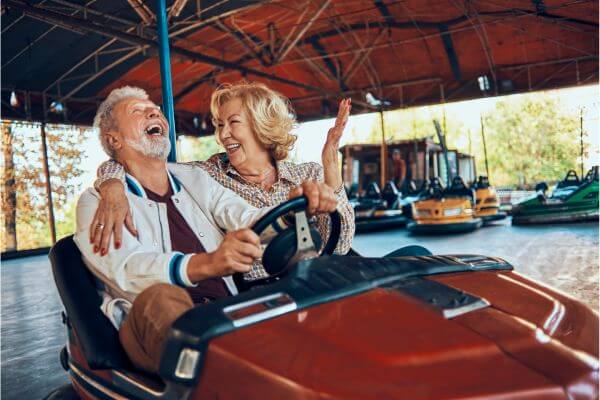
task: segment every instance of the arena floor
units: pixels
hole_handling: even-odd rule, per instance
[[[472,233],[451,236],[425,237],[412,237],[403,229],[358,235],[354,240],[354,249],[366,256],[380,256],[402,246],[413,244],[423,245],[438,254],[475,253],[502,257],[514,265],[515,269],[523,274],[547,284],[581,300],[598,311],[599,251],[598,223],[521,227],[513,227],[507,222],[498,225],[486,227]],[[65,334],[60,316],[61,307],[53,280],[49,262],[46,256],[38,256],[3,262],[1,268],[1,337],[1,397],[5,399],[41,399],[51,390],[67,382],[67,378],[59,363],[59,351],[65,342]]]

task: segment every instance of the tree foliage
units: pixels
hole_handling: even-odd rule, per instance
[[[490,172],[496,183],[501,185],[514,184],[521,186],[531,186],[540,181],[554,181],[562,178],[569,169],[577,169],[577,162],[580,152],[579,118],[575,112],[566,113],[558,100],[544,96],[535,97],[529,96],[497,103],[495,110],[484,117]]]
[[[195,137],[183,136],[178,139],[178,160],[183,162],[194,161],[201,161],[205,160],[214,154],[224,151],[224,150],[217,142],[214,135],[203,137]]]
[[[43,166],[41,125],[36,123],[28,123],[4,121],[2,130],[10,130],[12,145],[10,150],[14,164],[14,185],[2,189],[16,193],[16,242],[18,250],[42,247],[51,245],[51,238],[46,187],[46,179]],[[48,151],[48,160],[57,232],[57,237],[74,232],[74,210],[76,198],[81,189],[81,182],[77,179],[85,172],[82,167],[85,156],[82,145],[92,136],[92,129],[73,126],[59,125],[46,125],[46,136]],[[11,212],[3,203],[2,237],[6,236],[6,218],[10,218]],[[7,160],[3,158],[1,176],[6,177],[9,172],[6,167]],[[3,240],[2,251],[8,250],[6,246],[7,241]]]
[[[555,97],[540,93],[507,97],[496,102],[494,108],[483,116],[491,181],[496,186],[530,187],[541,181],[556,181],[563,178],[568,169],[576,169],[580,154],[579,114],[577,110],[567,108]],[[429,136],[437,139],[432,119],[437,119],[445,129],[448,147],[475,156],[478,174],[485,174],[485,159],[480,125],[469,128],[463,121],[467,116],[445,111],[443,104],[415,109],[408,109],[385,112],[386,141],[414,139]],[[381,121],[378,114],[372,124],[366,140],[356,141],[371,143],[381,143]],[[351,136],[359,136],[357,132],[351,132]],[[469,116],[472,121],[480,116]]]

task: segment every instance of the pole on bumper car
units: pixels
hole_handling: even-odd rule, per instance
[[[584,107],[580,108],[580,149],[581,169],[581,176],[583,180],[584,174],[584,145],[583,138],[584,134],[583,127],[583,108]]]
[[[487,149],[486,145],[485,134],[483,117],[481,114],[480,116],[481,127],[482,143],[483,141],[484,155],[485,160],[486,174],[489,180],[490,178],[488,162]]]
[[[166,116],[169,126],[169,139],[171,143],[171,149],[168,158],[169,162],[176,162],[176,131],[174,113],[173,93],[172,86],[171,73],[170,56],[167,15],[166,8],[166,0],[157,0],[156,5],[156,11],[159,46],[159,56],[162,90],[162,104],[164,115]]]
[[[434,119],[433,122],[435,127],[439,142],[443,152],[446,169],[446,186],[449,187],[451,183],[452,178],[451,174],[451,170],[449,161],[448,154],[445,137],[445,132],[442,132],[442,129],[438,121]]]
[[[386,181],[387,157],[387,145],[385,136],[385,132],[384,113],[383,106],[381,106],[380,111],[381,125],[382,137],[382,141],[380,151],[380,156],[381,160],[380,167],[380,186],[382,190],[385,185]]]

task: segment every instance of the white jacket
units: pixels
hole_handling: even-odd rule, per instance
[[[135,237],[124,228],[121,247],[116,250],[112,239],[108,254],[102,257],[99,252],[95,253],[89,239],[91,224],[100,200],[98,192],[90,187],[81,196],[77,205],[77,230],[73,239],[82,253],[84,261],[99,281],[99,291],[103,297],[102,310],[118,329],[130,308],[134,298],[147,287],[157,283],[168,283],[184,286],[194,286],[187,276],[187,264],[193,254],[184,254],[172,250],[165,204],[155,202],[148,199],[141,185],[134,177],[127,175],[127,194],[134,223],[139,236]],[[193,231],[207,252],[214,252],[222,241],[224,232],[248,227],[272,208],[258,209],[250,205],[232,191],[221,186],[202,169],[184,164],[168,164],[169,179],[174,193],[172,199],[177,209]],[[224,281],[232,294],[236,294],[237,290],[231,277],[223,277]]]

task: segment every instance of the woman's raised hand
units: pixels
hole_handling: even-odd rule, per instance
[[[324,175],[325,183],[335,190],[339,188],[343,183],[338,166],[338,152],[339,144],[349,117],[351,109],[351,98],[341,99],[339,107],[338,114],[335,121],[335,125],[329,129],[326,142],[323,148],[322,155],[322,159],[324,170]]]

